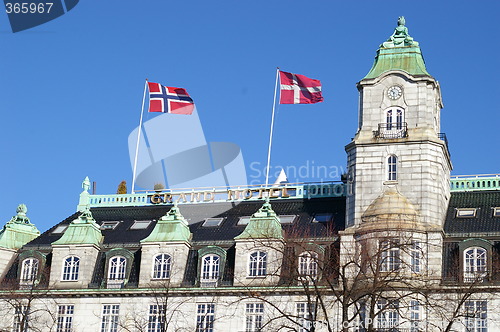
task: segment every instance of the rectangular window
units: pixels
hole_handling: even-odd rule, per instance
[[[297,217],[297,215],[279,215],[281,225],[282,224],[292,224],[295,220]]]
[[[251,217],[249,216],[243,216],[241,217],[240,217],[238,222],[237,223],[238,226],[247,225],[249,222]]]
[[[493,217],[500,217],[500,207],[494,207],[493,210]]]
[[[256,332],[261,331],[263,326],[264,314],[264,303],[247,303],[246,306],[245,316],[246,326],[246,332]]]
[[[214,318],[215,304],[209,303],[205,304],[199,304],[197,305],[196,328],[195,332],[214,332]]]
[[[118,330],[119,318],[119,305],[103,305],[102,315],[101,328],[101,332],[117,332]]]
[[[116,228],[116,226],[121,222],[119,221],[103,221],[100,227],[101,230],[112,230]]]
[[[324,223],[329,222],[333,220],[333,214],[331,213],[319,213],[315,215],[313,220],[311,221],[317,223],[315,222]]]
[[[204,227],[215,227],[220,226],[220,225],[224,219],[225,218],[206,218],[203,224],[201,225]]]
[[[57,318],[57,327],[56,331],[59,332],[72,332],[73,326],[74,305],[59,305],[58,307]]]
[[[381,249],[380,258],[380,272],[391,272],[396,271],[400,269],[400,251],[399,244],[395,241],[382,241],[380,244],[380,251]]]
[[[152,222],[152,220],[135,220],[134,223],[129,229],[132,230],[139,230],[148,228],[148,227]]]
[[[465,326],[468,332],[487,332],[487,301],[483,300],[470,300],[465,302],[464,309],[465,307]]]
[[[164,305],[150,305],[149,309],[148,324],[147,332],[161,332],[165,331],[166,313],[166,306]]]
[[[376,321],[376,328],[386,330],[392,329],[398,327],[399,323],[399,311],[398,313],[399,306],[399,302],[396,300],[378,300],[377,303],[377,309],[378,313]]]
[[[411,263],[411,272],[414,273],[420,273],[421,271],[421,259],[423,256],[421,245],[421,243],[419,242],[413,241],[410,249]]]
[[[418,332],[422,330],[421,313],[421,309],[420,302],[417,300],[411,300],[410,303],[410,332]]]
[[[13,330],[11,331],[15,332],[28,331],[29,314],[28,310],[28,306],[22,305],[15,307],[15,312],[13,326]]]
[[[299,332],[309,332],[312,327],[314,323],[316,316],[315,305],[312,303],[302,302],[298,302],[300,303],[296,303],[296,310],[298,321],[299,328]]]
[[[457,208],[456,211],[456,217],[459,218],[472,218],[476,217],[477,208]]]

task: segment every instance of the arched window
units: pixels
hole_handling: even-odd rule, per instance
[[[79,272],[79,266],[80,260],[78,257],[74,256],[69,256],[64,260],[63,265],[63,269],[62,280],[65,281],[74,281],[78,280]]]
[[[202,258],[202,264],[201,279],[204,280],[216,280],[219,278],[220,262],[220,257],[214,254],[210,254],[205,256]]]
[[[110,259],[109,263],[108,280],[123,280],[125,279],[126,271],[126,258],[122,256],[115,256]]]
[[[487,269],[487,253],[486,249],[479,247],[471,247],[464,250],[464,282],[481,282],[486,277]]]
[[[255,251],[250,254],[249,261],[249,276],[265,276],[267,271],[267,253],[262,251]]]
[[[31,258],[24,259],[22,263],[21,280],[23,282],[32,282],[36,280],[38,275],[39,267],[39,260],[35,258],[31,257]]]
[[[318,272],[318,263],[317,265],[318,258],[318,254],[314,252],[304,252],[299,256],[298,267],[298,271],[300,276],[308,277],[312,279],[316,279]]]
[[[396,181],[397,179],[397,157],[394,155],[390,155],[387,159],[387,180],[392,181]]]
[[[154,257],[153,279],[166,279],[170,278],[171,270],[172,259],[170,255],[166,254],[159,254]]]
[[[403,110],[399,108],[391,108],[386,111],[386,119],[387,127],[385,127],[389,130],[394,129],[402,129],[403,125],[404,116],[403,115]]]

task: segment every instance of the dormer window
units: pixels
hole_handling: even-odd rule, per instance
[[[477,282],[482,282],[486,276],[487,272],[487,250],[483,248],[479,247],[472,247],[464,250],[464,282],[472,283]]]
[[[476,217],[477,208],[459,208],[457,209],[456,210],[456,217],[459,218],[472,218]]]
[[[220,262],[220,257],[214,254],[210,254],[202,257],[201,278],[200,283],[202,287],[216,287],[219,278]]]
[[[22,263],[21,280],[22,283],[32,283],[36,281],[38,275],[39,267],[39,260],[35,258],[31,257],[31,258],[24,259]]]
[[[298,271],[301,278],[311,279],[312,280],[316,280],[318,273],[318,254],[314,252],[304,252],[299,256],[298,267]]]
[[[113,283],[117,282],[121,282],[125,279],[126,273],[126,265],[127,261],[125,257],[119,256],[115,256],[111,258],[109,262],[108,281],[113,281]]]

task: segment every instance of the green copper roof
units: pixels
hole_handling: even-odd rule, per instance
[[[404,17],[399,17],[398,21],[398,25],[395,29],[394,33],[389,37],[389,39],[380,46],[377,52],[374,63],[369,73],[363,79],[367,79],[375,78],[385,72],[392,70],[401,70],[415,76],[424,75],[430,76],[426,69],[424,60],[418,42],[414,41],[412,37],[409,36]]]
[[[29,219],[26,215],[27,209],[26,205],[20,204],[16,211],[17,215],[12,217],[11,219],[4,227],[0,232],[0,247],[11,249],[20,249],[24,245],[34,239],[40,235],[39,231],[34,224],[31,223]]]
[[[165,216],[161,217],[158,221],[150,235],[144,239],[140,241],[141,243],[150,242],[188,242],[192,239],[192,234],[189,229],[188,223],[182,215],[179,210],[179,209],[176,203]]]
[[[61,238],[51,244],[56,245],[64,245],[87,244],[92,244],[97,246],[102,243],[103,237],[99,226],[95,221],[90,211],[91,210],[84,210],[78,218],[72,221]]]
[[[272,208],[269,202],[269,198],[267,197],[266,201],[260,209],[255,213],[251,217],[248,224],[242,234],[238,235],[235,239],[283,239],[283,232],[279,218]]]

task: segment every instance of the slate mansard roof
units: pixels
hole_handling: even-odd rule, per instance
[[[230,209],[221,213],[215,214],[211,211],[220,211],[221,204],[228,203],[186,204],[179,205],[180,212],[189,223],[190,230],[193,235],[193,246],[198,243],[207,245],[207,241],[214,245],[232,242],[235,237],[243,232],[245,225],[236,225],[241,217],[252,216],[262,205],[264,201],[244,201],[238,204],[234,204]],[[285,230],[293,228],[311,238],[323,238],[333,235],[330,233],[345,229],[345,197],[329,197],[327,198],[280,200],[271,201],[273,210],[279,215],[298,215],[293,224],[282,224]],[[114,229],[102,230],[104,237],[103,247],[139,247],[140,241],[149,235],[159,219],[169,211],[172,205],[158,205],[154,206],[126,207],[99,207],[91,208],[92,215],[98,224],[108,221],[120,221]],[[24,246],[23,249],[49,249],[51,244],[62,236],[62,233],[54,234],[54,230],[61,225],[67,225],[77,218],[80,213],[75,213]],[[130,228],[136,220],[153,220],[147,229],[137,230],[131,230]],[[215,227],[204,227],[203,224],[208,217],[223,218],[222,224]],[[332,222],[312,222],[317,214],[332,214]]]

